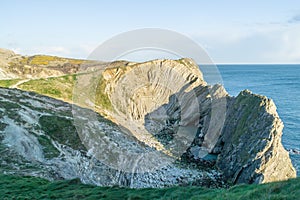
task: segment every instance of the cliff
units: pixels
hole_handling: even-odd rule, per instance
[[[36,57],[19,57],[12,53],[5,51],[2,55],[1,72],[5,79],[16,78],[18,80],[5,80],[1,85],[39,93],[48,97],[13,89],[1,89],[1,147],[6,153],[1,156],[3,165],[0,170],[4,173],[40,176],[49,179],[67,179],[79,177],[84,183],[103,185],[123,185],[133,187],[160,187],[170,185],[178,185],[191,184],[217,187],[224,184],[222,180],[232,183],[262,183],[283,180],[296,177],[296,172],[291,163],[288,152],[282,147],[281,138],[283,125],[277,113],[273,101],[264,96],[256,95],[244,90],[236,97],[230,97],[222,85],[207,85],[198,67],[191,59],[169,60],[157,60],[140,63],[132,63],[124,61],[109,63],[89,62],[85,65],[78,63],[74,66],[74,60],[52,57],[50,62],[48,56],[40,56],[39,64],[31,61]],[[26,63],[37,71],[24,72],[23,59],[27,59]],[[73,103],[78,106],[73,107],[65,102]],[[44,74],[39,71],[51,70]],[[12,66],[18,66],[17,72]],[[63,100],[59,101],[52,98]]]
[[[296,176],[296,172],[291,163],[288,152],[282,146],[281,140],[283,125],[276,111],[276,107],[273,101],[264,96],[256,95],[247,90],[240,93],[236,98],[232,98],[230,101],[224,128],[221,135],[222,150],[221,150],[217,161],[217,165],[232,182],[237,183],[263,183],[284,180]]]
[[[173,163],[169,163],[158,169],[142,173],[133,170],[132,172],[122,171],[107,163],[114,160],[121,161],[122,157],[120,153],[116,155],[112,153],[115,148],[119,148],[125,151],[142,154],[154,152],[152,148],[146,146],[135,138],[127,134],[116,124],[106,119],[102,116],[89,109],[79,107],[57,100],[30,92],[26,92],[15,89],[6,89],[0,88],[0,148],[1,152],[0,161],[0,173],[27,176],[36,176],[51,180],[70,179],[79,178],[83,183],[104,186],[111,186],[116,185],[136,188],[153,187],[160,187],[176,185],[197,185],[209,187],[218,187],[222,186],[221,174],[214,169],[201,169],[191,166],[179,161]],[[101,158],[95,156],[92,149],[88,149],[89,145],[84,145],[85,140],[79,131],[72,113],[75,111],[86,114],[80,117],[84,122],[84,130],[88,133],[88,138],[99,137],[103,140],[96,148],[102,151]],[[104,141],[109,141],[109,145],[104,149],[99,145],[104,145]],[[92,120],[88,117],[92,115],[96,118]],[[159,161],[159,157],[155,158]]]

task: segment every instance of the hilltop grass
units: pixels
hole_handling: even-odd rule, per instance
[[[50,64],[52,62],[59,62],[64,63],[64,62],[72,64],[77,64],[79,65],[83,63],[85,61],[83,60],[78,59],[64,58],[55,56],[43,55],[34,55],[36,56],[27,57],[23,57],[23,59],[19,61],[20,64],[25,65],[33,65],[38,66],[45,65],[45,66]],[[16,63],[11,63],[14,64]]]
[[[7,175],[0,175],[0,190],[1,198],[18,199],[200,199],[229,200],[233,199],[238,200],[251,199],[255,200],[266,199],[274,200],[285,199],[298,199],[300,195],[300,178],[287,181],[258,185],[241,185],[226,189],[209,189],[192,186],[182,187],[174,187],[158,189],[153,189],[149,188],[143,189],[134,189],[115,187],[100,187],[82,184],[78,179],[63,181],[50,182],[41,178],[29,177],[22,177]]]
[[[54,61],[59,61],[59,59],[57,57],[44,55],[39,55],[31,57],[30,62],[27,64],[36,65],[49,65],[49,62]]]

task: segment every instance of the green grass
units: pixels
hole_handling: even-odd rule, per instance
[[[52,63],[50,62],[57,62],[61,64],[65,63],[76,64],[80,65],[81,64],[85,61],[83,60],[78,59],[64,58],[55,56],[41,55],[37,55],[29,57],[24,57],[16,62],[10,63],[12,65],[21,65],[19,66],[26,65],[36,65],[34,66],[48,65]]]
[[[68,75],[57,77],[46,78],[31,80],[26,82],[19,85],[18,88],[22,90],[35,92],[39,94],[45,95],[53,98],[60,99],[64,101],[72,102],[73,98],[73,92],[78,76],[84,76],[84,74],[74,74],[72,75]],[[91,79],[92,83],[90,83],[90,88],[85,88],[88,90],[83,92],[91,93],[96,92],[95,99],[97,105],[103,108],[108,110],[112,110],[112,106],[108,96],[105,92],[106,83],[102,76]],[[87,96],[91,96],[88,93]]]
[[[103,77],[101,76],[98,80],[96,90],[96,105],[100,105],[103,108],[108,110],[112,110],[112,105],[110,100],[108,96],[105,92],[106,83]]]
[[[64,144],[69,146],[74,149],[83,150],[87,150],[81,142],[81,140],[78,135],[75,127],[72,120],[63,117],[53,116],[46,116],[46,115],[40,117],[39,122],[41,126],[43,131],[54,140],[58,141],[60,144]],[[45,146],[49,148],[45,149],[45,150],[50,155],[48,156],[53,157],[57,156],[57,152],[56,152],[54,147],[51,146],[53,145],[45,142],[47,142],[46,138],[40,138],[39,142],[44,142],[44,144],[48,144]]]
[[[66,76],[47,78],[45,79],[41,79],[31,80],[22,84],[18,86],[20,89],[28,91],[32,91],[40,94],[49,96],[55,98],[66,100],[72,100],[73,89],[76,78],[76,75],[66,75]]]
[[[258,185],[243,185],[237,186],[227,189],[209,189],[192,186],[184,187],[174,187],[158,189],[134,189],[115,187],[100,187],[82,184],[78,179],[63,181],[50,182],[43,179],[32,177],[22,177],[7,175],[0,175],[0,193],[2,199],[196,199],[233,200],[231,199],[238,200],[251,199],[255,200],[266,199],[276,200],[283,199],[299,199],[300,195],[300,179],[293,179],[289,181]]]
[[[42,145],[45,158],[51,159],[52,158],[58,157],[59,155],[59,151],[55,148],[51,142],[51,141],[47,136],[43,135],[39,136],[37,138],[40,144]]]
[[[11,79],[9,80],[0,80],[0,87],[9,87],[19,82],[21,80],[19,79]]]

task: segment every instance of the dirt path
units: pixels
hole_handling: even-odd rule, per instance
[[[33,79],[24,79],[26,80],[21,80],[15,84],[9,87],[10,88],[18,88],[18,86],[22,84],[31,80]]]

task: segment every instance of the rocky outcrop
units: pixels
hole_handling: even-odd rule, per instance
[[[276,107],[273,101],[263,96],[253,94],[247,90],[242,92],[236,97],[229,97],[223,87],[217,85],[213,87],[205,87],[199,86],[195,89],[200,106],[200,118],[197,133],[194,140],[183,156],[190,162],[194,162],[203,166],[216,166],[219,170],[223,172],[225,179],[232,183],[262,183],[285,180],[296,177],[296,172],[292,164],[288,153],[282,145],[281,140],[283,124],[276,111]],[[156,124],[148,129],[159,137],[163,143],[170,143],[176,133],[181,124],[180,113],[180,106],[171,98],[170,103],[165,105],[161,108],[146,116],[146,120],[147,124]],[[168,116],[163,119],[157,117],[162,110],[167,110]],[[194,113],[190,113],[189,119],[193,121]],[[226,108],[224,110],[224,104],[226,104]],[[151,117],[152,114],[156,117]]]
[[[239,94],[236,98],[231,98],[228,104],[228,108],[226,120],[221,136],[220,142],[221,147],[217,153],[219,153],[218,159],[216,164],[224,173],[225,177],[234,183],[263,183],[284,180],[291,178],[296,177],[296,172],[291,163],[288,152],[282,146],[281,140],[283,125],[276,111],[276,107],[273,101],[264,96],[256,95],[247,90],[245,90]]]
[[[15,54],[14,52],[9,50],[3,49],[0,48],[0,78],[3,79],[8,79],[15,78],[17,77],[10,74],[11,73],[6,72],[6,70],[9,66],[9,62],[11,58],[15,56]]]

